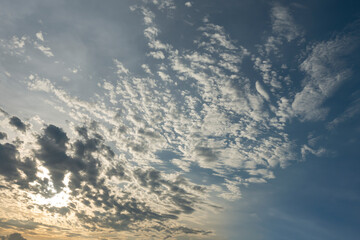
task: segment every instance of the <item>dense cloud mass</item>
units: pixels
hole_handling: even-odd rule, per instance
[[[93,231],[99,228],[109,228],[119,231],[139,230],[142,224],[148,223],[148,231],[158,231],[176,234],[180,233],[209,234],[210,232],[194,229],[183,226],[166,227],[162,222],[166,222],[178,219],[181,214],[190,214],[195,211],[194,206],[200,202],[200,195],[205,192],[205,188],[192,184],[180,175],[169,179],[163,177],[160,171],[150,168],[143,170],[139,168],[130,168],[127,164],[116,161],[116,156],[109,146],[105,145],[103,137],[89,126],[75,127],[78,138],[72,141],[62,129],[54,125],[46,125],[41,133],[34,136],[36,141],[29,157],[22,156],[19,151],[23,143],[12,144],[10,143],[0,144],[1,163],[0,174],[5,177],[7,184],[15,184],[30,193],[50,199],[49,204],[41,205],[35,202],[33,207],[63,216],[74,215],[84,228]],[[70,203],[65,206],[54,206],[51,201],[59,195],[64,193],[69,194]],[[150,204],[142,198],[146,195],[159,197],[158,201]],[[45,167],[48,171],[48,176],[39,177],[40,167]],[[122,189],[115,188],[111,185],[120,182],[126,186]],[[146,194],[142,197],[136,194],[142,192]]]
[[[4,240],[27,240],[19,233],[15,233],[11,234],[7,236],[2,236],[1,239]]]
[[[9,123],[13,126],[20,131],[25,132],[26,130],[26,126],[18,117],[14,116],[12,118],[11,116]]]
[[[225,207],[242,198],[242,189],[274,179],[276,170],[285,168],[294,161],[305,160],[309,155],[321,156],[329,152],[320,142],[325,131],[333,129],[359,114],[359,96],[353,92],[350,106],[345,109],[331,109],[328,103],[339,88],[354,75],[354,69],[348,63],[352,53],[358,49],[359,32],[352,29],[333,34],[330,39],[307,41],[307,33],[293,15],[293,9],[301,9],[300,5],[291,4],[286,6],[276,2],[267,5],[267,17],[261,39],[254,40],[250,43],[236,39],[237,35],[208,14],[202,13],[198,2],[178,3],[171,0],[116,3],[120,13],[112,14],[110,5],[90,5],[74,14],[80,6],[73,3],[63,4],[32,2],[14,11],[14,4],[5,4],[3,10],[19,14],[0,15],[5,30],[0,30],[0,50],[2,54],[0,69],[0,90],[9,89],[22,99],[4,94],[0,109],[0,203],[8,208],[0,211],[0,230],[7,231],[4,239],[34,239],[38,236],[45,238],[51,234],[57,239],[183,239],[187,238],[218,239],[213,218],[223,212]],[[8,232],[14,229],[24,234]],[[131,27],[118,21],[132,23]]]
[[[5,139],[7,138],[7,134],[2,132],[0,132],[0,140]]]

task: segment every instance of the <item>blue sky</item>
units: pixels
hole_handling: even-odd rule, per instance
[[[268,239],[355,239],[359,234],[360,188],[358,147],[360,143],[359,25],[360,5],[358,1],[263,1],[259,0],[221,1],[124,0],[103,2],[97,1],[3,1],[0,5],[0,205],[0,235],[4,239]]]

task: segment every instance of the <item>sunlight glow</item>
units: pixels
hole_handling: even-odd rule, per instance
[[[69,197],[70,197],[69,192],[70,194],[70,188],[69,190],[68,185],[70,178],[71,173],[67,173],[64,178],[63,182],[65,186],[63,190],[59,193],[50,198],[46,198],[42,196],[39,194],[33,195],[32,199],[33,199],[34,202],[40,205],[49,205],[55,207],[63,207],[67,206],[70,200]],[[56,190],[52,188],[51,190],[55,191]]]

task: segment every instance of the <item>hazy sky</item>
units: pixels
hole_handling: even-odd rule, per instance
[[[267,1],[263,0],[128,0],[26,1],[3,0],[0,4],[0,239],[16,240],[69,239],[224,239],[264,240],[299,239],[356,239],[360,234],[360,80],[360,1],[312,0]]]

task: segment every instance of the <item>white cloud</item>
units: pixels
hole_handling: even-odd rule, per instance
[[[151,56],[156,59],[165,59],[165,56],[163,52],[161,51],[155,51],[157,52],[152,52],[148,53],[148,56]]]
[[[267,101],[271,101],[270,100],[269,94],[268,94],[258,80],[257,82],[256,80],[256,85],[255,83],[256,89],[260,95],[266,99]]]
[[[197,52],[193,52],[192,54],[188,54],[184,57],[187,59],[191,61],[203,63],[208,64],[214,64],[215,62],[215,60],[211,58],[212,57],[207,54],[201,54]]]
[[[172,159],[171,162],[175,165],[181,169],[186,172],[189,172],[190,170],[190,168],[191,162],[180,159]]]
[[[54,57],[54,54],[52,52],[50,47],[46,47],[42,45],[38,44],[40,43],[35,42],[35,47],[41,51],[42,53],[48,57]]]
[[[158,71],[158,74],[163,81],[171,81],[171,80],[170,76],[160,71]]]
[[[192,3],[190,2],[185,2],[185,6],[190,8],[191,6],[192,8]]]
[[[335,92],[342,83],[351,76],[351,70],[345,67],[341,58],[345,55],[350,53],[354,47],[354,43],[351,37],[344,36],[346,37],[337,37],[336,39],[314,45],[309,55],[302,63],[299,67],[307,74],[307,78],[304,80],[305,84],[303,90],[297,93],[293,102],[292,107],[295,113],[299,115],[305,120],[317,120],[322,119],[327,115],[328,110],[322,106],[322,103]]]
[[[294,23],[293,17],[289,14],[289,9],[278,4],[274,4],[274,5],[272,9],[272,19],[273,23],[272,27],[274,32],[275,33],[282,37],[283,37],[289,42],[303,35],[303,32],[301,28]]]
[[[176,6],[174,0],[152,0],[152,3],[157,6],[159,10],[167,10],[167,11],[176,9]]]
[[[226,191],[220,194],[220,198],[221,197],[230,201],[234,201],[239,199],[242,197],[240,189],[237,185],[240,183],[237,181],[231,181],[227,180],[225,184],[224,184],[228,191]]]
[[[322,156],[325,152],[326,154],[326,150],[324,148],[320,148],[316,150],[317,149],[310,148],[309,146],[305,145],[303,145],[301,149],[301,154],[303,159],[306,159],[307,154],[310,153],[314,155],[320,157],[318,156]]]
[[[247,179],[246,178],[246,182],[251,183],[266,183],[267,181],[265,179],[261,178],[256,178],[252,177]]]
[[[12,45],[13,47],[11,48],[23,48],[25,45],[25,41],[28,39],[24,36],[20,38],[19,38],[15,36],[13,36],[12,41]],[[12,47],[10,46],[9,46],[10,48]]]
[[[305,120],[314,120],[323,109],[320,103],[337,88],[331,79],[338,70],[342,73],[340,64],[334,63],[342,49],[334,43],[322,43],[313,46],[312,51],[300,67],[308,76],[304,81],[303,89],[295,95],[292,88],[285,88],[285,76],[291,70],[279,62],[272,63],[268,57],[251,55],[254,68],[262,79],[257,81],[252,77],[246,77],[242,71],[243,60],[250,55],[249,51],[231,39],[223,27],[212,24],[207,19],[200,28],[193,49],[176,49],[170,43],[160,40],[161,29],[155,23],[155,14],[147,8],[135,8],[143,13],[145,42],[147,41],[149,55],[157,59],[167,59],[161,62],[147,57],[145,63],[139,64],[146,74],[136,74],[130,71],[117,59],[112,60],[115,67],[103,67],[114,71],[104,75],[92,97],[75,97],[71,88],[73,82],[57,82],[56,77],[32,73],[26,81],[30,90],[42,91],[45,98],[75,126],[77,123],[86,124],[97,130],[115,150],[116,160],[110,162],[105,159],[102,171],[118,161],[129,170],[127,175],[132,181],[126,184],[113,176],[109,180],[111,186],[121,186],[120,194],[127,194],[135,199],[139,199],[160,212],[201,210],[205,208],[209,198],[205,190],[201,193],[194,193],[196,185],[176,174],[167,174],[167,170],[175,172],[173,164],[189,175],[194,174],[192,166],[199,171],[210,171],[209,178],[216,176],[220,186],[209,187],[225,199],[234,200],[241,198],[240,186],[246,186],[256,183],[263,183],[275,177],[273,172],[276,167],[285,167],[293,160],[299,159],[299,155],[305,156],[309,153],[320,156],[325,151],[320,147],[317,151],[309,139],[308,145],[298,146],[285,131],[292,118],[300,116]],[[273,14],[274,32],[290,42],[300,36],[284,22],[292,19],[285,8],[279,7]],[[203,199],[198,205],[184,206],[178,203],[187,202],[176,198],[171,191],[174,181],[187,191],[190,199]],[[177,157],[165,162],[155,154],[163,151],[173,152]],[[152,185],[142,182],[145,177],[157,179],[159,173],[162,177],[160,182]],[[168,6],[159,1],[152,2],[162,10]],[[160,169],[167,169],[166,171],[148,172],[155,165]],[[75,65],[80,69],[74,77],[84,74],[85,68]],[[24,43],[17,37],[15,46],[24,47]],[[165,193],[161,196],[155,193],[156,185]],[[348,115],[346,110],[343,118],[351,117],[352,109]],[[274,46],[278,43],[275,36],[271,41]],[[75,69],[66,67],[64,72],[68,73]],[[139,168],[138,175],[131,173],[135,168]],[[333,125],[342,120],[333,120]],[[341,74],[339,84],[344,80]],[[235,177],[238,172],[241,178]]]
[[[199,44],[205,44],[209,46],[211,45],[218,44],[218,46],[220,46],[230,50],[234,50],[237,49],[235,45],[230,41],[228,36],[225,33],[225,32],[224,28],[218,25],[213,24],[209,23],[206,23],[205,26],[199,28],[199,30],[203,32],[202,35],[210,39],[210,45],[208,42],[207,44],[204,42]],[[207,48],[211,50],[211,47]]]
[[[44,38],[42,32],[41,31],[37,33],[36,32],[36,36],[40,41],[44,42]]]
[[[278,55],[283,54],[278,51],[286,40],[287,44],[297,39],[299,40],[299,42],[303,41],[304,31],[300,26],[295,23],[293,18],[290,13],[290,9],[281,5],[278,3],[274,3],[271,10],[272,28],[272,35],[269,36],[266,41],[263,45],[259,47],[259,51],[261,55],[265,55],[270,56],[268,55],[272,52]]]
[[[234,73],[238,73],[239,71],[238,67],[234,64],[228,63],[230,62],[220,61],[219,63],[219,67],[220,66]]]
[[[267,179],[271,179],[275,178],[275,176],[272,171],[271,171],[268,169],[250,169],[252,170],[247,170],[248,173],[253,176],[257,176]]]
[[[143,8],[141,9],[144,16],[144,22],[146,25],[150,25],[153,24],[153,19],[154,21],[155,16],[151,11],[145,8]]]
[[[153,75],[151,71],[149,66],[146,64],[142,64],[141,66],[146,73],[152,75]]]
[[[114,59],[114,62],[117,68],[117,73],[118,75],[125,74],[129,74],[129,70],[126,68],[124,66],[121,62],[116,59]]]

